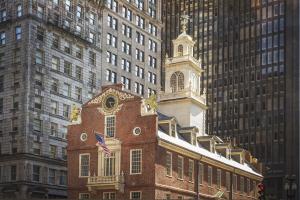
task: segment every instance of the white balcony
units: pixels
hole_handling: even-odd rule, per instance
[[[92,176],[88,178],[87,186],[90,191],[94,189],[108,189],[123,190],[124,184],[124,175],[122,174],[123,175],[105,176]]]

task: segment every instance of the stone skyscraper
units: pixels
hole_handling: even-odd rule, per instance
[[[206,119],[207,127],[207,133],[219,135],[224,138],[230,137],[235,138],[238,145],[248,149],[264,163],[266,167],[265,179],[267,196],[271,199],[278,199],[285,198],[284,185],[286,175],[296,175],[296,182],[299,186],[299,67],[299,2],[294,0],[189,0],[165,0],[162,6],[163,12],[162,16],[165,27],[163,33],[163,55],[172,53],[171,40],[177,37],[180,29],[180,17],[184,12],[190,16],[190,22],[188,28],[188,32],[197,42],[194,49],[194,56],[202,60],[204,71],[203,83],[208,87],[207,96],[209,108]]]
[[[134,91],[141,95],[147,95],[147,91],[152,92],[156,91],[159,84],[160,56],[160,18],[158,4],[154,1],[118,2],[115,10],[114,1],[110,1],[104,6],[103,1],[95,0],[37,0],[17,1],[4,0],[0,2],[0,198],[21,198],[38,197],[61,198],[66,197],[67,172],[66,163],[67,127],[73,105],[78,106],[90,99],[101,86],[110,82],[123,82],[126,89]],[[125,35],[123,40],[121,32]]]

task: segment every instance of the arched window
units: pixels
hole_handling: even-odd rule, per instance
[[[171,90],[172,88],[172,93],[183,90],[184,88],[184,74],[182,72],[176,71],[178,72],[174,72],[171,76],[170,81]]]
[[[183,55],[183,45],[179,45],[178,48],[178,55],[181,56]]]
[[[177,78],[175,74],[176,73],[173,73],[170,80],[170,84],[172,89],[172,93],[176,92],[177,90]]]

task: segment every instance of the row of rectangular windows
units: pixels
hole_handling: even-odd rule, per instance
[[[58,170],[50,168],[48,168],[48,183],[50,184],[57,185],[55,184],[63,185],[67,185],[67,172],[63,170]],[[18,174],[18,170],[17,165],[10,165],[9,168],[9,173],[8,173],[5,171],[4,171],[6,167],[4,166],[0,166],[0,183],[1,181],[7,181],[8,178],[11,181],[17,181]],[[42,167],[38,165],[33,165],[32,168],[32,181],[37,182],[41,182],[42,178],[41,177],[42,171],[41,173]],[[56,179],[56,175],[59,171],[60,177],[59,175],[59,180]],[[2,177],[5,177],[4,180],[2,180]]]

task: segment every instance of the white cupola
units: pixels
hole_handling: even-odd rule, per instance
[[[201,68],[201,62],[193,57],[193,49],[195,42],[190,35],[185,32],[189,17],[185,15],[182,18],[182,32],[173,42],[174,49],[173,53],[173,57],[166,58],[165,65],[165,91],[160,94],[159,98],[159,111],[167,115],[176,117],[180,125],[185,127],[196,126],[199,130],[200,134],[204,134],[205,118],[206,108],[207,110],[205,94],[201,91],[206,91],[201,86],[201,76],[203,71]]]

